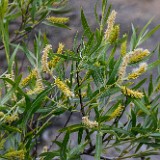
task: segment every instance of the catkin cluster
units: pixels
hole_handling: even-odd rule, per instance
[[[52,50],[52,46],[48,44],[48,46],[47,44],[43,51],[42,60],[41,58],[42,70],[43,72],[50,73],[50,70],[48,64],[48,55],[50,50]]]
[[[67,17],[58,17],[50,16],[52,17],[48,17],[47,20],[52,23],[58,23],[63,24],[68,22],[69,20],[69,18]]]
[[[113,10],[108,18],[107,23],[107,28],[104,35],[105,36],[105,40],[107,40],[108,41],[110,37],[110,33],[111,34],[114,27],[116,15],[118,13],[114,10]]]
[[[138,62],[142,60],[145,56],[149,55],[149,51],[147,50],[140,49],[136,49],[133,51],[128,53],[123,57],[122,62],[119,68],[118,75],[118,82],[121,83],[122,83],[124,78],[126,74],[126,69],[129,64],[132,63]],[[145,72],[147,68],[147,64],[145,63],[141,63],[139,66],[139,68],[134,69],[133,72],[128,75],[128,79],[134,79],[138,78],[141,74]]]
[[[108,120],[110,121],[111,120],[119,116],[122,112],[124,108],[124,105],[123,107],[120,103],[117,108],[116,107],[115,111],[113,111],[111,115],[110,115]]]
[[[56,78],[55,81],[55,83],[60,90],[68,97],[73,97],[74,96],[73,92],[71,92],[67,85],[58,78]]]
[[[24,87],[31,81],[34,79],[36,79],[38,75],[38,73],[36,69],[32,70],[28,76],[22,80],[21,85]]]
[[[149,55],[150,52],[146,49],[144,50],[141,48],[137,48],[139,49],[136,49],[128,54],[130,54],[130,62],[128,63],[135,63],[140,61],[145,58],[145,57]]]
[[[132,74],[131,72],[128,76],[128,79],[136,79],[137,78],[147,70],[147,63],[144,62],[140,64],[139,67],[140,68],[133,69]]]
[[[9,123],[10,124],[15,121],[19,119],[18,114],[12,114],[14,115],[9,115],[5,116],[4,121],[6,122],[4,123]]]
[[[121,86],[122,93],[127,96],[134,98],[142,98],[144,96],[143,93],[138,91],[132,90],[124,86]]]
[[[55,68],[57,64],[60,60],[60,57],[57,56],[55,57],[51,60],[48,62],[48,65],[50,69]],[[64,46],[62,43],[59,43],[59,48],[58,46],[57,54],[62,54]]]
[[[24,150],[13,150],[15,151],[11,151],[5,154],[4,157],[5,157],[11,160],[12,159],[24,160],[25,158],[25,154]]]
[[[82,122],[86,127],[90,128],[94,128],[98,127],[98,122],[94,121],[90,121],[88,118],[88,116],[84,116],[86,117],[82,117]]]
[[[44,87],[43,86],[42,79],[40,78],[38,79],[37,80],[34,88],[32,91],[31,89],[27,91],[27,94],[30,95],[37,94],[41,92],[42,90],[43,92]]]

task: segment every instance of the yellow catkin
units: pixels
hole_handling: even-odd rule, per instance
[[[88,118],[88,116],[84,116],[86,117],[82,117],[82,122],[86,127],[90,128],[94,128],[98,127],[98,122],[94,121],[90,121]]]
[[[25,156],[25,154],[24,150],[17,150],[19,151],[15,150],[13,151],[11,151],[5,154],[4,157],[5,157],[9,159],[13,159],[24,160]]]
[[[140,48],[139,49],[135,49],[135,50],[129,53],[130,57],[130,62],[128,63],[135,63],[140,61],[144,59],[142,58],[144,58],[149,55],[150,52],[146,49],[144,50]]]
[[[55,83],[60,90],[68,97],[73,97],[74,96],[73,92],[71,92],[67,85],[58,78],[56,78],[55,81]]]
[[[35,69],[33,70],[32,70],[28,76],[22,80],[21,84],[22,86],[26,86],[30,81],[36,78],[37,78],[38,74],[37,70]]]
[[[0,149],[1,151],[4,147],[4,145],[6,141],[5,139],[1,139],[0,142]]]
[[[124,56],[126,55],[127,51],[127,40],[125,40],[121,45],[121,51],[120,49],[121,56],[125,57]]]
[[[112,30],[108,40],[111,44],[113,43],[118,39],[120,30],[120,26],[119,25],[115,25]]]
[[[144,96],[143,93],[138,91],[132,90],[124,86],[121,86],[122,93],[125,95],[129,96],[133,98],[142,98]]]
[[[57,54],[62,54],[64,46],[62,43],[59,43],[59,48],[58,46]]]
[[[14,81],[14,77],[15,77],[13,72],[13,70],[11,74],[5,74],[5,77],[13,81]],[[7,88],[11,88],[13,86],[11,84],[7,82],[6,84]]]
[[[119,116],[120,116],[120,115],[122,112],[124,108],[124,105],[123,107],[120,103],[117,108],[116,107],[115,111],[113,111],[111,115],[110,115],[108,120],[110,121],[111,120]]]
[[[47,72],[45,73],[50,73],[50,70],[48,64],[48,54],[51,49],[52,51],[52,46],[48,44],[49,45],[46,45],[43,51],[43,53],[41,61],[42,67],[42,71]]]
[[[44,87],[43,86],[42,79],[38,78],[40,79],[37,79],[35,86],[35,87],[32,91],[31,89],[27,91],[27,94],[30,95],[37,94],[43,91]]]
[[[55,68],[55,67],[59,61],[60,59],[60,57],[56,56],[58,57],[54,57],[53,59],[48,62],[48,65],[51,70],[51,68]],[[62,54],[64,46],[62,43],[59,43],[59,48],[58,46],[57,54]]]
[[[10,124],[15,121],[19,119],[18,115],[16,114],[12,114],[14,115],[9,115],[5,116],[4,120],[5,122]]]
[[[139,68],[134,69],[133,72],[128,75],[128,79],[136,79],[137,78],[147,70],[147,63],[143,62],[145,63],[141,63],[139,66]]]
[[[5,114],[2,112],[0,112],[0,118],[4,116]]]
[[[115,23],[115,20],[117,12],[114,10],[113,10],[108,18],[107,23],[107,28],[104,35],[105,36],[105,40],[109,40],[109,38]]]
[[[58,17],[50,16],[52,17],[48,17],[47,20],[52,23],[58,23],[63,24],[68,22],[69,20],[69,18],[67,17]]]
[[[127,55],[123,57],[122,62],[119,68],[118,73],[118,79],[119,83],[122,82],[124,77],[125,77],[126,73],[126,69],[128,65],[129,61],[129,56],[127,53]]]

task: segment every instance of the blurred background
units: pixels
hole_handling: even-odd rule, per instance
[[[118,12],[116,20],[116,23],[120,24],[121,30],[121,34],[126,33],[131,33],[131,23],[133,23],[135,27],[141,28],[152,18],[154,18],[153,21],[150,26],[150,29],[154,27],[159,24],[160,24],[160,11],[159,7],[160,5],[160,1],[158,0],[109,0],[108,2],[112,4],[112,9],[114,9]],[[97,24],[94,17],[94,7],[97,1],[98,3],[97,9],[100,17],[101,13],[100,12],[100,7],[101,1],[99,0],[79,0],[77,1],[73,0],[69,0],[69,2],[68,6],[72,9],[70,13],[66,15],[70,17],[70,21],[69,25],[71,28],[71,30],[66,30],[61,29],[61,32],[59,29],[51,28],[50,29],[52,33],[51,35],[53,40],[54,46],[55,44],[56,46],[59,41],[63,41],[69,49],[70,48],[72,47],[73,38],[75,35],[76,31],[77,31],[81,32],[80,11],[82,7],[83,9],[88,21],[91,28],[94,29],[96,28]],[[151,37],[151,39],[146,42],[145,46],[150,47],[148,48],[153,49],[157,43],[158,42],[160,41],[160,31],[159,31]]]

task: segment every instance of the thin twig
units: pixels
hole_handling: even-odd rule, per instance
[[[81,112],[81,113],[84,118],[85,114],[84,105],[83,104],[81,91],[80,86],[81,86],[79,78],[78,63],[77,61],[76,64],[76,70],[77,70],[76,74],[77,84],[79,89],[78,90],[78,94],[80,102]],[[85,129],[87,136],[86,137],[88,138],[91,149],[93,145],[92,143],[91,140],[89,133],[90,134],[88,129]],[[78,55],[79,51],[81,45],[79,45],[77,49],[77,53]]]
[[[51,145],[49,146],[48,151],[50,151],[53,146],[55,141],[57,141],[57,140],[60,136],[62,133],[61,131],[55,138]],[[73,113],[74,112],[71,112],[68,118],[63,127],[64,128],[67,126],[70,120]]]

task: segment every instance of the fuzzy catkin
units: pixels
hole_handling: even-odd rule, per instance
[[[122,112],[124,108],[124,105],[123,107],[120,103],[117,108],[116,108],[114,112],[113,111],[111,115],[110,115],[108,120],[110,121],[111,120],[119,116],[120,116],[120,115]]]
[[[67,17],[58,17],[50,16],[52,17],[48,17],[47,20],[52,23],[58,23],[63,24],[68,22],[69,20],[69,18]]]
[[[0,118],[4,116],[5,114],[2,112],[0,112]]]
[[[27,85],[29,82],[35,78],[37,78],[38,74],[37,70],[35,69],[33,70],[32,70],[28,76],[22,80],[21,84],[23,87]]]
[[[55,81],[55,83],[60,90],[68,97],[74,97],[74,96],[73,92],[71,92],[67,85],[58,78],[56,78]]]
[[[144,96],[143,93],[138,91],[132,90],[124,86],[121,86],[122,93],[127,96],[129,96],[133,98],[139,98],[140,99]]]
[[[4,121],[6,122],[4,123],[9,123],[10,124],[15,121],[19,119],[18,114],[12,114],[14,115],[9,115],[5,116]]]
[[[25,154],[24,150],[13,150],[15,151],[11,151],[5,154],[4,157],[8,158],[9,159],[13,159],[24,160],[25,156]]]
[[[45,48],[44,48],[42,57],[41,61],[42,67],[42,71],[47,72],[45,73],[50,73],[50,70],[48,64],[48,54],[51,49],[52,51],[52,46],[48,44],[48,46],[47,44]]]
[[[126,73],[126,69],[128,65],[129,61],[129,57],[130,58],[128,54],[127,55],[123,57],[122,62],[119,68],[118,73],[118,80],[120,84],[122,82],[124,77],[125,77]]]
[[[118,39],[120,30],[120,26],[119,25],[115,25],[112,30],[109,37],[108,41],[112,44],[113,43]]]
[[[108,18],[107,22],[107,26],[108,25],[104,35],[105,36],[105,40],[109,40],[110,35],[113,29],[115,22],[115,20],[117,12],[114,10],[113,10]]]
[[[37,80],[35,86],[35,87],[32,91],[31,89],[27,91],[28,96],[29,95],[38,94],[43,91],[44,87],[43,86],[42,79],[40,78],[38,79]]]
[[[138,62],[142,60],[151,53],[146,49],[144,50],[141,48],[137,48],[139,49],[136,49],[133,51],[129,53],[130,57],[130,59],[129,63],[134,63]]]
[[[48,65],[50,69],[55,68],[57,64],[60,60],[60,57],[56,56],[58,57],[55,57],[51,60],[48,62]],[[59,43],[59,48],[58,46],[57,54],[62,54],[64,46],[62,43]]]
[[[94,121],[90,121],[88,117],[89,116],[84,116],[86,117],[82,117],[82,122],[86,127],[90,128],[94,128],[98,127],[98,122]]]
[[[147,70],[147,63],[143,62],[145,63],[142,63],[138,66],[140,67],[135,69],[132,71],[133,72],[128,75],[128,79],[136,79],[137,78]]]
[[[122,57],[124,57],[126,55],[127,51],[127,40],[126,40],[121,44],[121,48],[120,52]]]

